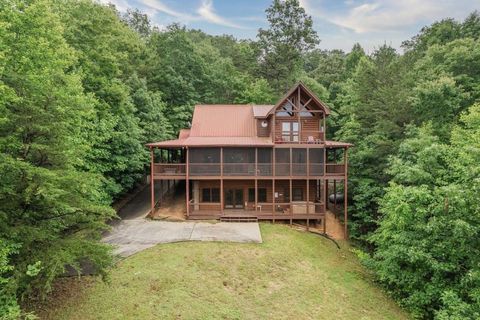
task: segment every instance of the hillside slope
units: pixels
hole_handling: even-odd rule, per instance
[[[204,243],[192,242],[159,245],[124,260],[112,271],[109,284],[93,279],[69,280],[49,299],[48,308],[39,311],[42,318],[53,319],[263,319],[404,319],[409,318],[383,292],[374,285],[346,244],[342,242],[342,249],[338,250],[334,243],[319,236],[294,230],[286,226],[261,224],[263,244]]]

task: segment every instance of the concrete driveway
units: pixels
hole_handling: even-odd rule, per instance
[[[142,219],[136,219],[132,220],[124,220],[114,226],[112,230],[102,238],[104,242],[112,244],[116,246],[115,253],[123,257],[126,257],[160,243],[167,243],[183,241],[215,241],[238,242],[244,243],[248,242],[261,243],[262,240],[258,223],[230,223],[221,222],[217,223],[199,222],[178,222],[156,221]]]

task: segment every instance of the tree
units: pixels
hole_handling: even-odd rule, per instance
[[[266,10],[269,29],[259,29],[257,36],[258,40],[258,44],[261,51],[261,60],[260,71],[264,78],[268,80],[277,94],[285,92],[295,81],[296,76],[302,67],[302,60],[305,53],[314,48],[319,42],[317,34],[313,28],[313,22],[310,16],[307,15],[297,0],[274,0],[271,6]]]
[[[49,0],[30,1],[14,0],[0,7],[0,19],[5,27],[0,33],[0,40],[3,59],[0,71],[0,88],[4,94],[0,100],[0,109],[5,111],[0,129],[0,231],[0,281],[2,285],[0,301],[7,301],[7,313],[17,313],[12,297],[26,298],[33,294],[42,295],[49,291],[53,280],[65,271],[64,267],[68,264],[78,269],[82,259],[88,258],[100,273],[105,274],[105,270],[111,263],[110,248],[98,241],[102,231],[106,229],[105,220],[115,215],[109,205],[109,199],[102,188],[100,176],[79,170],[92,146],[83,133],[87,129],[94,115],[92,97],[84,93],[80,74],[74,67],[77,58],[74,51],[63,38],[64,30],[60,20]],[[2,305],[0,312],[6,312]]]
[[[65,30],[64,36],[69,45],[75,49],[78,58],[74,67],[82,70],[82,84],[87,93],[94,97],[94,115],[91,126],[84,132],[93,145],[83,165],[84,169],[103,175],[106,189],[112,198],[118,197],[122,193],[131,189],[142,176],[148,151],[143,144],[142,133],[131,96],[131,89],[126,83],[132,74],[141,72],[146,49],[144,44],[137,33],[120,21],[114,8],[98,4],[88,0],[77,1],[57,0]]]
[[[271,104],[275,102],[276,97],[268,83],[265,79],[260,78],[255,81],[249,83],[247,87],[244,92],[240,93],[240,95],[235,101],[235,103],[242,103],[265,104]]]
[[[480,222],[478,196],[480,189],[478,178],[480,171],[478,165],[480,158],[480,105],[471,106],[468,112],[461,117],[461,124],[456,126],[452,132],[450,144],[442,143],[434,134],[431,126],[426,126],[419,129],[411,128],[407,139],[401,144],[398,155],[392,159],[390,170],[393,178],[381,203],[381,210],[383,216],[378,229],[371,238],[376,247],[371,264],[381,281],[403,305],[413,312],[418,318],[433,319],[477,319],[480,315],[480,276],[478,266],[480,262],[480,243],[478,235],[480,231]]]
[[[131,28],[143,37],[147,37],[151,34],[152,28],[150,21],[147,15],[138,9],[134,9],[128,8],[126,12],[121,15],[121,19]]]

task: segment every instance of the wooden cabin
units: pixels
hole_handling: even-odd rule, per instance
[[[338,196],[344,203],[344,218],[347,222],[347,150],[352,144],[326,140],[326,118],[330,113],[330,109],[303,84],[299,83],[274,105],[197,105],[194,110],[191,128],[181,130],[178,139],[147,144],[151,151],[151,181],[152,195],[151,204],[153,213],[156,202],[154,198],[154,180],[185,180],[186,215],[187,219],[211,219],[232,220],[244,218],[279,220],[292,220],[322,221],[325,230],[325,213],[328,207],[328,194],[337,197],[337,188],[343,192],[343,197]]]

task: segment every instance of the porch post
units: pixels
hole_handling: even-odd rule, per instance
[[[276,213],[275,202],[275,180],[273,177],[272,182],[272,214],[274,215]],[[274,219],[273,220],[274,222]]]
[[[292,225],[293,215],[292,198],[292,179],[289,179],[289,194],[290,210],[290,214],[291,216],[290,221],[290,225]]]
[[[309,179],[307,179],[306,182],[306,200],[307,206],[306,211],[308,217],[309,214]],[[309,229],[309,219],[307,219],[307,232]]]
[[[220,209],[222,215],[224,212],[224,182],[222,177],[220,180],[220,190],[221,207]]]
[[[154,154],[153,147],[150,147],[151,161],[150,183],[151,191],[151,211],[150,211],[153,216],[154,213],[155,202],[154,183]]]
[[[336,211],[337,207],[337,198],[336,191],[337,193],[336,184],[336,180],[335,178],[333,182],[334,190],[334,211]]]
[[[186,207],[187,219],[189,218],[190,210],[189,201],[190,203],[189,186],[189,155],[188,146],[186,149],[186,177],[185,181],[186,187]]]
[[[345,238],[348,239],[348,213],[347,215],[348,207],[348,199],[347,201],[348,193],[348,174],[347,170],[348,166],[348,153],[347,155],[348,148],[345,148],[344,155],[344,170],[345,174],[344,179],[344,230]]]
[[[328,179],[324,179],[323,188],[324,186],[324,191],[322,192],[324,196],[324,209],[323,226],[323,230],[326,235],[326,223],[327,209],[328,195]]]
[[[223,165],[224,167],[223,160],[223,147],[221,147],[220,150],[220,161],[221,171],[220,176],[221,174],[220,183],[220,204],[221,206],[220,211],[223,216],[224,210],[224,189],[223,172],[224,170]]]
[[[257,211],[258,203],[258,180],[255,176],[255,184],[254,188],[255,192],[255,200],[254,198],[255,204],[255,211]]]

